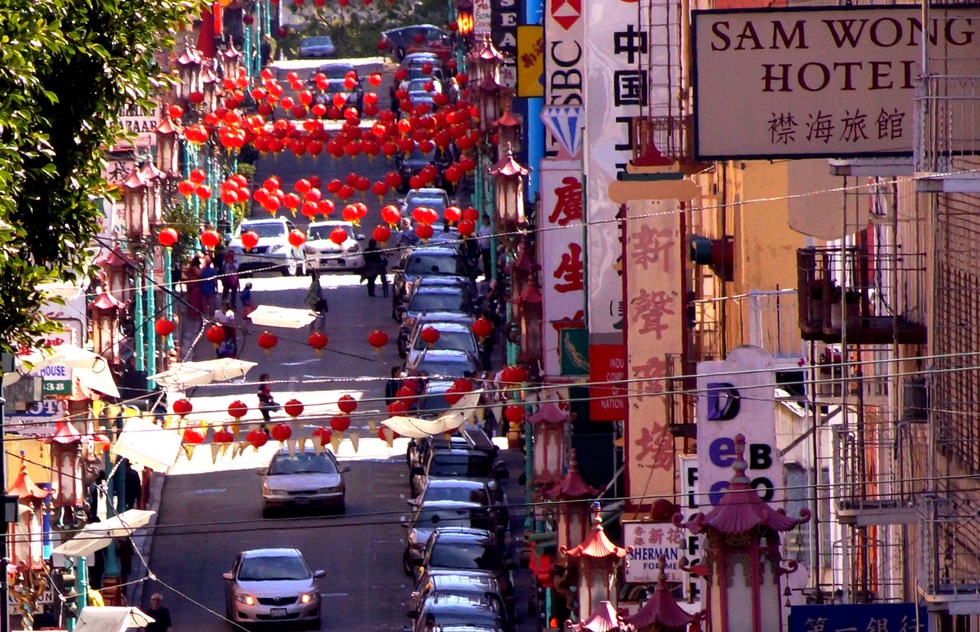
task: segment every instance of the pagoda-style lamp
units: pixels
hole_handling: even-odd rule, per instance
[[[566,425],[571,418],[571,413],[561,409],[553,400],[542,403],[536,412],[527,418],[533,429],[533,481],[535,485],[544,486],[562,481]]]
[[[130,298],[132,291],[129,282],[130,271],[135,269],[135,264],[131,259],[116,248],[105,248],[95,259],[94,264],[102,271],[107,293],[122,303],[126,303]]]
[[[519,164],[514,157],[512,147],[507,147],[507,153],[503,158],[490,168],[489,174],[494,177],[497,227],[506,230],[525,223],[523,184],[524,177],[528,175],[528,169]]]
[[[568,558],[564,552],[576,543],[583,542],[589,534],[591,513],[591,501],[600,491],[588,485],[581,476],[578,469],[576,450],[572,449],[569,452],[569,463],[566,475],[557,486],[551,488],[545,495],[558,503],[557,543],[560,556],[559,560],[568,563],[576,563],[577,557]]]
[[[203,105],[205,111],[214,111],[217,106],[217,101],[220,90],[220,82],[217,74],[210,63],[203,66],[201,74],[201,90],[204,96]]]
[[[126,220],[127,232],[129,236],[139,238],[149,233],[148,197],[148,184],[138,169],[135,166],[122,184],[124,211]]]
[[[147,184],[147,210],[148,226],[155,226],[162,223],[162,195],[163,189],[162,184],[167,180],[167,174],[157,168],[153,162],[146,162],[140,171],[140,176]]]
[[[178,97],[186,103],[191,93],[200,90],[200,80],[202,60],[199,53],[193,48],[187,48],[175,61],[179,83],[177,90]]]
[[[92,334],[94,351],[113,363],[119,358],[117,353],[119,312],[123,304],[109,293],[103,290],[93,302],[88,305],[92,318],[93,325]]]
[[[503,97],[505,104],[502,109],[503,111],[502,115],[495,121],[495,125],[498,131],[498,146],[503,147],[511,146],[515,152],[520,152],[520,146],[522,122],[513,112],[511,106],[511,97],[508,91]]]
[[[240,64],[240,52],[234,46],[234,42],[229,40],[227,48],[220,53],[220,61],[222,69],[222,73],[225,78],[235,79],[238,75]]]
[[[502,87],[494,77],[492,73],[487,73],[480,81],[478,85],[478,108],[480,116],[479,126],[480,130],[483,134],[490,134],[495,124],[500,117],[500,94]]]
[[[53,481],[53,492],[52,505],[57,508],[68,508],[74,510],[85,499],[82,490],[82,476],[80,459],[81,455],[81,436],[69,420],[59,420],[56,425],[56,430],[50,439],[51,464]]]
[[[580,623],[567,623],[566,629],[576,632],[633,632],[613,604],[607,601],[603,601],[587,620],[581,620]]]
[[[478,79],[481,83],[486,79],[492,79],[495,83],[499,83],[499,73],[504,57],[503,55],[493,44],[488,33],[486,33],[474,54],[471,56],[476,66]]]
[[[578,545],[570,549],[560,549],[567,557],[579,559],[578,583],[579,621],[586,621],[602,607],[602,602],[608,602],[615,608],[618,600],[616,576],[619,563],[627,555],[627,550],[612,543],[605,534],[603,529],[599,502],[594,502],[592,506],[593,527],[588,537]]]
[[[526,284],[520,295],[514,300],[518,311],[518,324],[520,335],[520,344],[519,359],[526,364],[533,365],[542,359],[543,300],[542,296],[533,277]]]
[[[698,513],[685,524],[680,513],[674,515],[673,523],[696,534],[705,533],[708,589],[705,599],[711,630],[736,630],[748,632],[781,632],[782,626],[780,577],[798,567],[794,561],[789,561],[784,569],[780,552],[780,532],[786,532],[807,521],[811,515],[807,509],[801,509],[799,518],[788,517],[784,511],[772,508],[761,499],[746,475],[747,464],[744,459],[745,437],[739,433],[735,438],[735,460],[732,466],[735,473],[719,504],[706,514]]]
[[[689,613],[680,607],[672,595],[667,584],[666,567],[666,560],[663,555],[658,558],[659,570],[658,579],[654,593],[640,608],[636,613],[625,618],[625,622],[631,626],[629,630],[637,632],[686,632],[689,625],[704,618],[704,612],[693,614]]]
[[[21,465],[17,476],[7,493],[18,498],[18,519],[14,524],[13,535],[8,552],[11,563],[26,569],[41,569],[44,561],[43,532],[42,522],[43,516],[43,502],[51,493],[41,488],[32,481],[27,471],[25,454],[21,450]]]
[[[164,112],[163,119],[155,130],[157,139],[156,168],[168,177],[175,177],[179,175],[179,147],[178,140],[179,126],[170,120],[170,115]]]

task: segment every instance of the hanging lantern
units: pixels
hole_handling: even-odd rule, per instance
[[[440,332],[434,327],[428,326],[423,328],[419,335],[423,341],[431,348],[440,338]]]
[[[369,344],[374,347],[377,353],[380,353],[381,349],[388,343],[389,337],[383,330],[374,330],[369,334],[368,339]]]
[[[409,408],[408,404],[404,401],[399,399],[394,401],[386,407],[388,412],[391,416],[396,416],[403,415],[407,412]]]
[[[221,242],[221,236],[216,230],[206,230],[201,233],[200,240],[201,244],[207,249],[213,249]]]
[[[331,418],[330,425],[332,430],[336,432],[343,432],[347,430],[350,426],[351,422],[349,416],[336,416]]]
[[[511,424],[517,424],[524,420],[525,414],[524,407],[519,405],[509,405],[504,408],[503,413],[504,418]]]
[[[481,340],[489,336],[493,333],[493,324],[487,319],[483,317],[480,317],[473,323],[472,328],[474,334]]]
[[[174,322],[164,317],[156,319],[154,326],[155,331],[158,336],[164,337],[168,336],[174,332],[175,328]]]
[[[399,209],[393,205],[386,205],[381,210],[381,217],[389,226],[394,227],[399,223],[401,216]]]
[[[338,226],[333,229],[329,235],[329,240],[338,246],[342,246],[347,241],[349,237],[346,231],[343,227]],[[345,207],[345,211],[350,207]],[[348,222],[353,220],[347,219]]]
[[[348,415],[352,413],[357,407],[357,400],[349,394],[345,394],[339,398],[337,405],[342,412]]]
[[[302,415],[304,411],[304,406],[298,399],[289,399],[283,406],[283,410],[291,417],[295,419]]]
[[[330,444],[331,442],[332,433],[326,427],[318,427],[312,432],[311,436],[314,440],[313,444],[315,449],[318,447],[323,448]]]
[[[372,234],[372,238],[377,242],[383,246],[385,245],[387,241],[391,236],[391,229],[387,226],[379,225],[373,230]]]
[[[311,333],[308,339],[308,344],[318,352],[325,348],[328,343],[328,337],[323,332],[318,331]]]
[[[177,231],[174,229],[169,227],[162,230],[158,234],[157,239],[159,244],[165,247],[171,247],[177,242],[179,237]]]
[[[193,406],[190,401],[185,398],[177,399],[173,404],[173,409],[174,413],[182,416],[192,412]]]
[[[183,441],[191,446],[203,443],[205,438],[203,433],[199,430],[195,428],[188,428],[183,431]]]
[[[303,232],[298,229],[294,229],[289,232],[288,238],[288,242],[295,248],[300,248],[306,241],[306,236]]]
[[[267,330],[258,336],[257,341],[259,346],[268,352],[277,344],[278,340],[276,336]]]
[[[279,423],[272,427],[270,434],[273,439],[281,443],[286,441],[291,438],[292,432],[290,425],[283,423]]]
[[[227,410],[229,415],[230,416],[237,420],[245,416],[248,412],[248,408],[246,404],[239,400],[237,400],[230,403]]]
[[[246,436],[246,442],[253,446],[256,451],[267,443],[269,439],[269,435],[257,428],[248,432]]]
[[[242,233],[241,238],[242,243],[247,252],[257,245],[259,238],[258,234],[252,230]]]
[[[219,324],[215,324],[206,329],[205,335],[209,342],[217,346],[225,339],[225,331],[223,326]]]

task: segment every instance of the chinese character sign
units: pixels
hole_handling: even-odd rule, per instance
[[[975,30],[980,14],[978,7],[937,8],[930,13],[931,24],[923,29],[919,8],[907,6],[822,7],[803,10],[695,11],[693,21],[695,79],[695,157],[702,159],[797,157],[837,157],[911,154],[917,78],[921,75],[922,32],[930,33],[928,52],[936,67],[948,76],[980,77],[980,58]],[[980,108],[964,112],[963,129],[980,129]]]
[[[672,524],[659,524],[622,521],[625,545],[628,550],[628,563],[625,570],[625,581],[631,583],[652,583],[657,581],[659,576],[659,557],[664,556],[666,563],[666,574],[668,581],[679,582],[684,581],[684,574],[678,566],[680,558],[685,555],[683,550],[686,534],[680,529]]]
[[[633,118],[639,115],[646,100],[647,79],[637,70],[639,58],[648,44],[648,35],[635,18],[637,4],[618,0],[593,0],[582,5],[586,19],[585,56],[586,63],[585,102],[587,120],[585,146],[585,167],[587,187],[587,234],[589,305],[589,326],[591,335],[623,332],[623,292],[621,269],[620,223],[616,221],[619,205],[608,199],[609,186],[632,157],[631,130]]]
[[[538,237],[539,259],[542,263],[544,333],[543,372],[546,377],[557,377],[562,374],[560,363],[562,352],[574,354],[574,349],[559,350],[559,332],[563,327],[580,326],[584,323],[585,297],[585,273],[583,239],[583,209],[584,195],[580,162],[574,161],[559,161],[548,159],[541,161],[541,179],[542,229]]]
[[[792,606],[789,617],[789,632],[928,632],[928,616],[924,607],[917,609],[915,603],[874,603],[864,604],[808,605]]]
[[[667,426],[669,398],[664,394],[668,389],[669,359],[682,355],[684,334],[683,309],[684,286],[682,262],[683,240],[680,234],[679,203],[675,200],[632,200],[627,205],[623,258],[626,280],[625,310],[627,327],[627,376],[629,380],[629,401],[626,431],[627,494],[638,504],[651,504],[647,497],[655,494],[674,495],[675,440]]]

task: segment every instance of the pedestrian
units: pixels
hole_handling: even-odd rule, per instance
[[[143,509],[139,506],[142,496],[142,487],[139,473],[133,468],[128,458],[125,462],[125,505],[127,510],[137,508]]]
[[[484,277],[490,279],[492,270],[491,265],[491,241],[492,229],[488,215],[484,214],[482,217],[482,223],[477,232],[477,242],[480,248],[482,259]]]
[[[104,470],[100,469],[96,477],[88,487],[88,521],[91,522],[98,516],[98,508],[101,491],[101,486],[106,480],[106,474]]]
[[[367,247],[364,252],[364,267],[362,273],[362,278],[367,280],[368,295],[372,297],[376,296],[375,291],[375,285],[379,274],[384,276],[382,283],[384,296],[388,296],[387,287],[387,273],[386,269],[387,263],[385,256],[379,249],[375,240],[370,239]]]
[[[259,378],[260,382],[257,393],[259,403],[259,407],[265,424],[271,424],[271,414],[278,411],[280,408],[279,404],[274,400],[269,383],[270,377],[268,373],[262,373]],[[266,425],[263,425],[263,429],[267,431]]]
[[[202,297],[202,310],[203,314],[211,315],[217,306],[217,272],[209,255],[205,255],[203,259],[203,264],[200,277],[200,289]]]
[[[241,311],[243,319],[248,319],[250,315],[256,308],[252,301],[252,282],[247,282],[241,292],[240,297],[242,307]]]
[[[400,220],[398,239],[397,237],[396,246],[401,249],[406,249],[414,246],[420,241],[418,236],[412,227],[411,220],[405,217]]]
[[[215,350],[218,358],[236,357],[237,353],[237,332],[235,326],[235,314],[228,301],[223,301],[221,307],[215,310],[213,317],[216,323],[220,325],[224,332],[224,337]]]
[[[324,295],[319,273],[315,268],[311,268],[310,273],[311,281],[305,301],[310,310],[316,313],[316,317],[310,324],[310,332],[321,331],[325,328],[325,315],[329,310],[327,301]]]
[[[144,632],[172,632],[172,620],[169,610],[163,606],[163,596],[159,593],[154,593],[150,599],[151,606],[146,612],[154,621],[148,624],[143,628]]]
[[[238,299],[239,289],[239,280],[238,267],[234,251],[226,251],[224,257],[223,273],[221,279],[222,290],[221,297],[221,301],[228,301],[232,309],[236,308]]]
[[[201,260],[196,254],[181,275],[185,286],[185,298],[187,310],[188,323],[199,330],[203,317],[203,296],[201,292],[201,284],[200,280],[202,275]]]
[[[385,400],[387,405],[393,403],[396,398],[396,394],[402,383],[401,377],[402,373],[402,369],[395,365],[391,370],[391,377],[386,381],[385,390]]]

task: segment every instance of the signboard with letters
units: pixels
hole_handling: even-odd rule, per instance
[[[919,5],[887,6],[877,5],[751,10],[693,11],[695,135],[695,158],[699,160],[790,157],[834,157],[911,155],[913,147],[913,122],[917,81],[921,71],[923,30],[929,34],[929,53],[936,62],[931,72],[960,77],[980,76],[980,58],[975,25],[980,22],[980,6],[930,6],[930,23],[924,30]],[[980,109],[963,110],[962,130],[980,129]]]
[[[517,27],[517,97],[543,97],[543,72],[544,50],[543,28],[539,25],[526,25]]]
[[[915,603],[873,603],[865,604],[801,605],[791,607],[789,618],[789,632],[928,632],[928,616],[925,607],[916,608]]]
[[[130,135],[127,139],[118,141],[111,151],[124,151],[134,149],[146,149],[156,146],[156,137],[155,130],[159,124],[160,116],[159,108],[151,113],[144,112],[136,108],[129,108],[119,117],[119,122],[123,129]]]
[[[561,354],[559,350],[559,331],[566,327],[580,327],[584,325],[585,295],[585,284],[583,212],[583,190],[580,163],[576,161],[542,160],[541,165],[541,221],[543,229],[538,236],[538,260],[542,263],[543,297],[543,375],[551,378],[561,376]]]
[[[679,568],[679,559],[685,555],[683,548],[685,532],[671,523],[647,523],[622,520],[622,525],[625,545],[628,550],[628,563],[625,569],[625,581],[629,583],[655,583],[659,577],[659,557],[664,556],[666,565],[665,574],[669,582],[683,582],[685,574]]]
[[[762,348],[746,345],[735,348],[724,361],[699,362],[697,366],[698,477],[701,494],[699,500],[706,511],[720,502],[734,474],[732,466],[735,460],[735,436],[741,433],[745,438],[744,458],[748,466],[746,474],[764,502],[775,504],[781,503],[784,496],[782,464],[776,442],[775,423],[774,367],[772,356]]]
[[[499,83],[506,88],[515,89],[517,85],[517,29],[520,12],[520,4],[518,0],[491,0],[491,39],[494,45],[504,56],[500,71]]]
[[[548,0],[543,20],[545,37],[544,86],[545,106],[582,106],[584,101],[585,54],[583,44],[585,40],[585,20],[582,15],[582,0]],[[545,134],[545,157],[551,157],[560,154],[561,147],[556,141],[554,136],[549,129]]]
[[[625,349],[621,344],[592,344],[589,350],[590,382],[598,385],[590,387],[590,420],[595,421],[623,421],[626,417],[627,400],[625,387],[621,385],[626,377]]]
[[[698,469],[698,460],[696,455],[678,455],[679,485],[680,495],[678,502],[684,521],[689,522],[701,509],[699,502]],[[691,565],[703,563],[702,534],[694,534],[685,529],[684,533],[683,554]],[[706,588],[706,579],[691,573],[687,573],[684,581],[683,594],[688,601],[695,602],[700,602]]]

